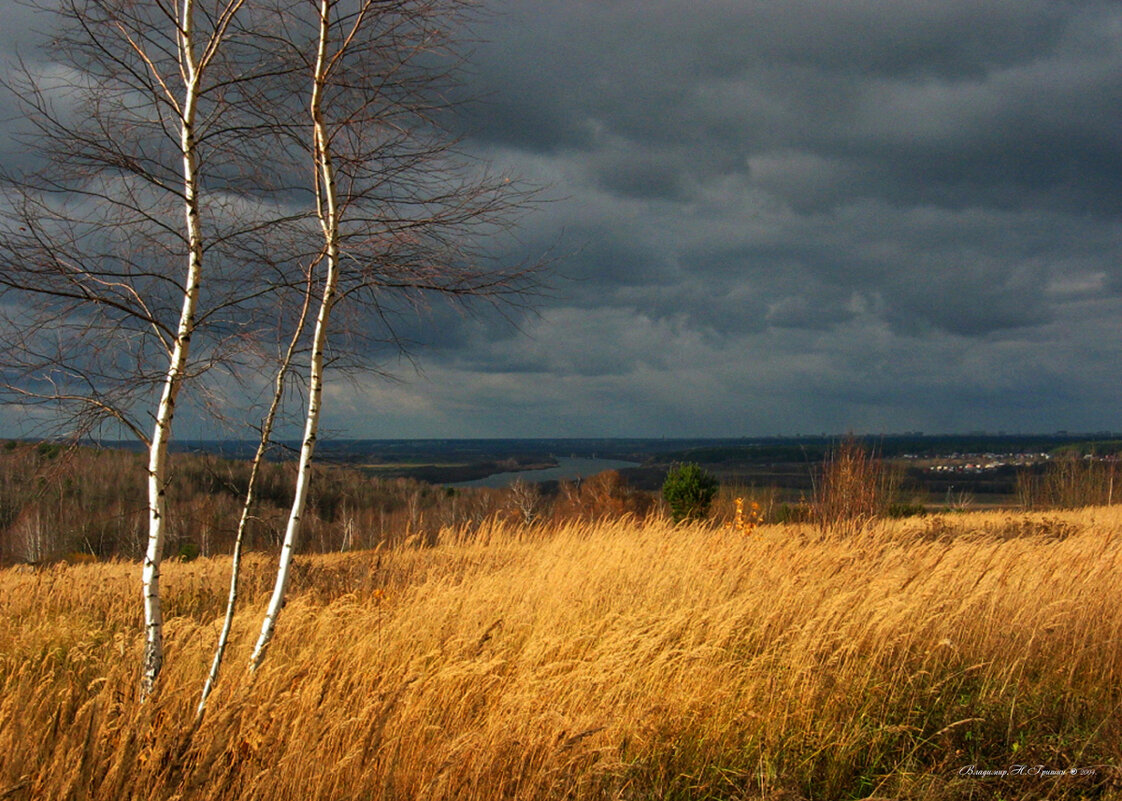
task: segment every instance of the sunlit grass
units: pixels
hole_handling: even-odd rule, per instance
[[[269,799],[732,798],[811,799],[1109,796],[1122,750],[1122,611],[1115,588],[1122,577],[1122,513],[1101,508],[1054,514],[957,514],[871,524],[860,537],[822,536],[820,527],[755,525],[747,530],[620,521],[531,529],[491,526],[469,535],[446,530],[435,547],[303,557],[268,661],[251,685],[243,669],[270,584],[270,561],[251,558],[225,675],[199,730],[189,725],[220,625],[228,559],[166,564],[168,661],[159,698],[137,704],[141,636],[138,568],[126,562],[0,574],[0,798],[93,798]],[[1000,769],[1016,763],[1095,770],[1085,777],[961,777],[962,768]]]

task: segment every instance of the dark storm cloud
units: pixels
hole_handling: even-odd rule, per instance
[[[32,60],[37,56],[34,46],[37,37],[35,33],[42,21],[42,16],[21,4],[7,3],[0,21],[0,76],[4,83],[10,83],[15,76],[14,69],[20,58]],[[4,167],[10,169],[22,160],[22,147],[12,139],[12,134],[19,129],[19,108],[14,96],[6,86],[0,84],[0,156]]]
[[[1037,191],[1067,185],[1070,203],[1097,197],[1116,201],[1119,189],[1117,155],[1122,109],[1122,69],[1117,43],[1118,9],[1106,4],[925,4],[919,9],[891,3],[592,3],[554,2],[514,4],[498,16],[495,47],[482,50],[478,70],[480,94],[494,101],[479,105],[469,127],[489,141],[530,151],[586,153],[589,167],[608,187],[620,182],[626,194],[647,186],[654,197],[681,191],[690,180],[746,169],[749,156],[765,161],[785,152],[839,171],[838,179],[867,176],[854,190],[892,199],[925,194],[934,201],[951,202],[957,193],[988,192],[995,200],[1023,186]]]
[[[37,4],[41,8],[34,8],[23,2],[6,2],[3,9],[3,25],[0,29],[0,52],[6,60],[18,54],[25,58],[33,60],[36,56],[36,44],[49,34],[53,20],[48,10],[55,5],[51,0],[41,1]]]
[[[517,396],[504,377],[539,375],[529,396],[545,404],[545,376],[588,376],[563,385],[574,404],[620,409],[622,431],[656,433],[685,417],[710,434],[816,427],[922,428],[1119,427],[1085,373],[1111,369],[1100,344],[1118,339],[1114,317],[1122,306],[1122,8],[1113,3],[959,2],[908,4],[881,2],[579,2],[575,0],[522,0],[498,5],[475,58],[470,93],[484,98],[463,121],[475,147],[489,158],[549,185],[559,199],[532,226],[531,243],[562,230],[573,251],[560,267],[571,278],[528,327],[530,336],[475,340],[472,358],[450,352],[437,357],[448,370],[487,374]],[[725,406],[744,404],[743,425]]]
[[[510,262],[547,252],[554,263],[554,284],[533,315],[512,309],[513,325],[479,307],[476,315],[437,305],[428,316],[405,310],[395,320],[396,331],[415,348],[423,378],[334,387],[334,427],[361,436],[618,434],[725,435],[827,430],[1122,429],[1116,413],[1122,310],[1122,7],[1115,2],[811,0],[504,0],[488,5],[462,94],[473,99],[457,120],[468,151],[546,188],[547,201],[495,255]],[[0,47],[15,40],[6,17]]]

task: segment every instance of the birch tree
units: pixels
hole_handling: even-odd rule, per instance
[[[459,61],[448,32],[458,26],[473,4],[456,0],[300,0],[277,5],[290,62],[304,67],[306,108],[309,171],[313,177],[315,216],[321,237],[324,270],[307,371],[308,399],[293,503],[289,513],[274,588],[251,659],[251,671],[259,668],[272,639],[284,601],[308,491],[323,405],[323,391],[333,335],[340,334],[339,306],[351,304],[351,318],[375,326],[386,321],[382,313],[394,300],[434,294],[455,298],[522,298],[532,286],[533,268],[501,269],[486,263],[471,249],[476,237],[509,224],[529,199],[502,176],[493,177],[456,158],[455,142],[439,123],[449,109],[444,93]]]
[[[11,399],[61,414],[73,436],[105,430],[131,433],[147,447],[148,534],[142,572],[146,641],[141,691],[153,692],[163,663],[160,569],[167,519],[168,449],[177,408],[214,385],[213,374],[261,375],[266,340],[279,343],[274,402],[260,429],[265,449],[292,360],[305,354],[303,434],[294,493],[273,593],[251,663],[259,666],[276,627],[305,508],[329,369],[372,366],[368,346],[386,341],[400,348],[390,315],[437,295],[456,301],[519,302],[533,286],[534,267],[497,268],[482,255],[481,242],[512,224],[529,197],[462,156],[442,124],[452,110],[445,93],[460,62],[451,35],[473,5],[461,0],[58,0],[59,29],[49,44],[47,69],[25,68],[14,87],[32,127],[25,142],[40,161],[34,170],[4,174],[0,216],[0,389]],[[201,715],[221,665],[237,594],[236,564],[223,631],[199,709]],[[252,483],[239,531],[253,505]]]
[[[60,408],[75,437],[104,425],[136,436],[147,447],[148,535],[142,570],[145,642],[141,692],[153,692],[164,661],[160,572],[167,516],[168,448],[183,386],[219,362],[229,363],[250,326],[250,307],[287,279],[287,268],[270,269],[260,201],[267,185],[255,171],[267,127],[238,117],[234,102],[250,94],[256,75],[227,60],[223,48],[245,0],[63,0],[55,10],[58,26],[46,48],[47,68],[25,67],[12,85],[32,126],[25,142],[40,162],[34,171],[4,175],[4,210],[0,239],[4,384],[15,399]],[[222,265],[218,271],[203,270],[210,259]]]
[[[212,29],[201,37],[196,25],[196,0],[182,0],[176,20],[176,48],[180,85],[172,87],[145,46],[129,36],[129,44],[157,82],[179,126],[187,260],[182,309],[171,345],[170,357],[156,414],[148,461],[149,534],[143,569],[146,642],[142,686],[145,694],[153,690],[164,661],[160,588],[160,571],[166,527],[166,507],[167,453],[176,401],[185,376],[191,339],[194,332],[203,262],[203,236],[200,218],[199,195],[201,191],[196,127],[203,76],[242,0],[231,0],[220,7]]]

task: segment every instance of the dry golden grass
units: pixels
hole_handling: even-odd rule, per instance
[[[619,521],[536,530],[489,528],[470,541],[447,534],[437,546],[303,558],[268,661],[251,684],[243,669],[269,586],[269,560],[253,557],[227,668],[203,724],[193,731],[190,722],[220,624],[228,559],[166,565],[168,657],[160,696],[143,706],[136,702],[141,648],[139,570],[132,564],[79,565],[36,573],[0,572],[0,799],[461,799],[1004,798],[1114,797],[1122,746],[1122,604],[1122,512],[1106,508],[1045,515],[968,514],[876,524],[858,539],[822,538],[814,528],[762,526],[748,537],[707,527]],[[1089,776],[974,778],[959,775],[961,768],[1000,769],[1016,764],[1095,770]]]

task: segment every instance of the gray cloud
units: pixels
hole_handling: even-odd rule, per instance
[[[496,100],[478,105],[465,122],[481,152],[551,183],[561,199],[537,225],[562,231],[578,246],[563,268],[579,278],[545,314],[548,348],[521,346],[502,338],[471,367],[491,374],[565,376],[570,405],[615,413],[620,432],[754,433],[784,430],[1112,427],[1114,418],[1094,393],[1119,388],[1102,345],[1115,339],[1122,246],[1122,10],[1110,3],[956,2],[910,7],[884,3],[588,3],[541,0],[502,5],[476,63],[476,90]],[[544,381],[534,401],[553,407]],[[627,344],[636,331],[650,350]],[[509,374],[502,353],[518,365]],[[436,357],[451,366],[459,356]]]
[[[885,0],[764,2],[657,0],[500,0],[481,26],[462,95],[476,99],[457,120],[469,151],[542,185],[550,199],[496,255],[514,260],[547,250],[556,260],[554,286],[535,315],[514,312],[517,329],[482,309],[476,316],[438,306],[427,317],[404,311],[394,322],[414,348],[424,373],[393,384],[373,380],[333,386],[333,428],[356,436],[591,435],[734,435],[846,430],[1117,429],[1122,307],[1122,5],[1012,0],[898,4]]]

